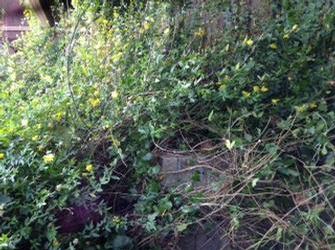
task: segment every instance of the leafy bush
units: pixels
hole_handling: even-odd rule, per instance
[[[157,247],[164,238],[186,232],[194,222],[210,220],[209,215],[229,219],[228,234],[234,247],[243,247],[267,249],[271,247],[317,249],[334,246],[333,206],[334,194],[333,171],[335,159],[334,142],[334,72],[335,18],[333,5],[327,1],[296,3],[285,1],[281,8],[274,7],[277,15],[261,27],[251,27],[245,6],[235,5],[220,10],[218,0],[198,8],[194,13],[181,10],[177,13],[169,3],[153,2],[129,5],[127,9],[103,7],[99,1],[83,1],[55,27],[45,30],[38,27],[33,17],[28,17],[34,29],[15,44],[16,54],[1,51],[0,120],[0,247],[11,249],[127,249],[139,247]],[[216,144],[211,154],[231,155],[229,170],[230,188],[223,191],[223,182],[218,182],[215,188],[199,193],[191,188],[182,192],[177,190],[164,191],[160,184],[159,171],[152,153],[155,146],[166,145],[176,151],[187,149],[208,140]],[[209,30],[201,20],[201,12],[225,12],[231,16],[230,24],[208,43]],[[190,18],[197,21],[188,25]]]

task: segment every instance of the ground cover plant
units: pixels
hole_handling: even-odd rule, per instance
[[[149,1],[113,5],[112,1],[72,1],[74,9],[64,15],[56,26],[48,29],[39,27],[33,13],[26,13],[33,30],[15,43],[16,54],[1,49],[0,71],[0,249],[175,249],[179,239],[198,224],[212,221],[221,224],[232,249],[333,249],[335,245],[334,205],[335,121],[335,14],[333,1],[276,1],[267,20],[260,21],[244,1],[231,2],[214,1],[195,7],[187,2]],[[211,186],[201,189],[195,188],[198,178],[194,175],[193,184],[184,189],[164,189],[161,184],[160,167],[154,155],[156,148],[171,152],[204,152],[211,160],[223,155],[227,163],[223,170],[218,168],[222,176]],[[212,34],[205,17],[209,14],[213,17],[225,13],[225,27]]]

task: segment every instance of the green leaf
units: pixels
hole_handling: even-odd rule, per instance
[[[297,177],[301,174],[299,172],[291,168],[285,167],[281,167],[277,170],[283,174],[287,176]]]
[[[160,183],[156,181],[151,181],[148,186],[148,190],[152,193],[159,193],[160,191],[160,187],[161,189]]]
[[[119,236],[116,236],[112,243],[113,249],[120,250],[125,249],[123,250],[130,249],[131,249],[133,245],[133,242],[131,238],[127,236],[121,235],[117,235]]]
[[[212,110],[209,115],[208,117],[208,121],[212,122],[211,121],[213,120],[214,110]]]
[[[201,176],[200,171],[195,171],[192,176],[192,181],[195,182],[200,182],[201,180]]]
[[[280,149],[279,146],[273,143],[268,143],[270,144],[266,144],[265,147],[266,151],[272,155],[278,154],[277,153],[279,150]]]
[[[2,234],[0,237],[0,249],[7,249],[8,245],[9,247],[10,240],[7,234]]]
[[[156,213],[150,214],[148,215],[148,219],[145,224],[145,229],[149,232],[153,232],[157,230],[156,225],[156,219],[158,215],[158,213],[154,212]]]
[[[188,226],[188,224],[184,223],[177,225],[177,230],[178,232],[182,232],[186,230]]]
[[[323,145],[321,152],[322,155],[324,156],[328,154],[328,151],[326,145]]]
[[[148,174],[151,176],[155,176],[159,174],[160,172],[160,167],[159,166],[155,166],[150,168],[149,167]]]
[[[145,161],[149,161],[153,159],[153,157],[152,153],[148,152],[150,153],[148,153],[145,155],[144,155],[142,159]]]
[[[171,209],[173,206],[172,202],[167,198],[169,197],[166,197],[164,198],[159,202],[158,207],[159,213],[161,214]]]
[[[245,140],[248,140],[246,141],[251,142],[252,140],[252,136],[250,134],[246,133],[244,135]]]
[[[279,241],[280,241],[281,237],[282,239],[283,228],[279,227],[278,228],[276,234],[276,240]]]
[[[3,195],[0,194],[0,205],[5,205],[11,201],[11,198],[7,196]]]

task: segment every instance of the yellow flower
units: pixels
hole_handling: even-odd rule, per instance
[[[285,34],[283,37],[283,39],[288,40],[289,38],[289,34]]]
[[[99,106],[100,106],[101,102],[100,99],[96,98],[92,99],[92,97],[89,101],[92,107],[95,108]]]
[[[64,113],[63,112],[59,112],[55,115],[56,121],[60,122],[63,118],[64,117]]]
[[[260,90],[261,90],[261,92],[265,93],[269,91],[269,89],[267,87],[263,86],[262,86]]]
[[[113,18],[115,19],[119,17],[121,15],[115,10],[114,9]]]
[[[261,92],[260,91],[260,87],[256,85],[257,86],[253,86],[253,91],[257,93]]]
[[[292,28],[293,33],[294,32],[297,32],[299,28],[299,27],[296,23]]]
[[[280,99],[272,99],[271,101],[273,105],[278,105],[278,104],[280,101]]]
[[[5,154],[4,153],[0,153],[0,160],[6,159],[5,158]]]
[[[314,109],[316,109],[318,107],[317,103],[313,102],[309,104],[309,108]]]
[[[114,90],[111,95],[112,97],[112,99],[114,99],[118,98],[119,95],[117,91],[115,90]]]
[[[206,35],[206,32],[204,28],[201,27],[194,33],[195,37],[202,38]]]
[[[142,26],[139,31],[141,35],[142,34],[146,32],[152,28],[153,20],[154,22],[153,18],[145,18],[148,20],[145,20],[142,24]]]
[[[251,93],[246,91],[242,91],[242,95],[246,98],[250,97]]]
[[[43,160],[45,164],[49,164],[53,162],[54,162],[55,156],[55,155],[51,153],[47,153],[47,154],[43,156]]]
[[[110,22],[106,19],[102,17],[101,17],[97,19],[97,23],[99,23],[99,24],[107,26],[109,23]]]
[[[148,31],[151,27],[152,26],[151,23],[150,23],[146,21],[145,21],[143,25],[143,31]]]
[[[306,111],[307,109],[307,105],[303,104],[305,105],[297,106],[295,108],[298,113],[302,113]]]
[[[86,165],[86,168],[85,168],[87,172],[92,173],[94,170],[94,166],[91,164]]]
[[[170,32],[170,28],[166,28],[163,33],[165,34],[163,35],[168,35]]]
[[[81,1],[77,0],[73,0],[71,3],[74,8],[77,8],[79,6],[79,2]]]
[[[237,63],[235,67],[235,70],[239,70],[241,65],[239,64],[241,63]]]
[[[114,55],[113,55],[111,59],[113,63],[119,62],[123,55],[123,54],[124,53],[120,52],[118,53]]]
[[[277,44],[273,43],[271,45],[270,43],[270,48],[276,50],[278,48]]]
[[[37,140],[38,142],[39,137],[40,136],[36,135],[32,137],[32,141],[36,142]]]
[[[250,47],[253,46],[254,42],[252,39],[248,39],[246,38],[243,42],[243,44]]]
[[[227,87],[227,85],[223,83],[223,84],[220,85],[219,90],[221,91],[225,91]]]

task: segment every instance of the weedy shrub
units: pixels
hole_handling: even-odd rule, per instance
[[[122,249],[159,247],[166,245],[166,240],[177,243],[178,237],[192,228],[194,224],[211,220],[228,221],[224,228],[233,248],[262,249],[276,248],[293,249],[325,249],[334,247],[334,131],[335,125],[334,78],[335,13],[332,1],[305,1],[301,3],[286,0],[273,7],[276,16],[260,27],[252,27],[250,13],[243,4],[229,5],[223,8],[218,1],[203,5],[191,13],[182,8],[176,11],[173,4],[166,2],[133,3],[126,8],[109,6],[103,1],[74,1],[75,9],[55,27],[46,30],[39,28],[33,16],[27,16],[33,30],[15,44],[16,54],[11,54],[2,49],[0,83],[0,247],[4,249]],[[185,190],[164,190],[160,183],[160,170],[152,152],[157,147],[175,151],[192,151],[193,147],[205,141],[212,141],[211,155],[229,155],[229,170],[224,173],[229,179],[228,186],[224,178],[208,189],[198,190],[191,186]],[[228,25],[207,44],[208,29],[200,17],[202,11],[229,14]],[[194,18],[192,25],[187,25],[191,14]]]

